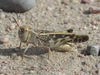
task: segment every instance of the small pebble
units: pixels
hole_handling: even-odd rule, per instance
[[[100,17],[98,17],[97,20],[98,21],[100,22]]]
[[[63,4],[66,4],[66,1],[64,0],[60,2]]]
[[[73,3],[75,4],[79,4],[81,3],[77,0],[74,0]]]
[[[84,55],[80,54],[76,56],[79,57],[84,58]]]
[[[55,74],[53,75],[65,75],[60,72],[55,72]]]
[[[2,67],[3,71],[4,70],[8,68],[5,66]]]
[[[0,19],[0,24],[2,24],[2,21]]]
[[[6,64],[10,63],[10,60],[6,60],[4,61],[2,62]]]
[[[12,23],[9,27],[10,31],[11,30],[15,29],[15,25],[13,24]]]
[[[64,21],[64,24],[68,24],[68,22]]]
[[[7,35],[0,35],[0,44],[7,43],[8,41],[9,40]]]
[[[46,67],[42,67],[42,70],[46,70],[47,72],[47,68]]]
[[[52,8],[50,7],[48,7],[47,10],[52,10]]]
[[[86,26],[82,29],[87,30],[87,27]]]
[[[95,44],[91,44],[87,46],[87,52],[91,55],[93,55],[98,56],[99,54],[100,49],[100,45]]]
[[[53,15],[56,17],[60,16],[60,14],[56,13]]]
[[[83,44],[79,44],[78,48],[83,48]]]
[[[31,73],[31,74],[35,72],[31,70],[31,71],[28,72]]]
[[[25,16],[20,15],[19,18],[20,21],[25,22]],[[18,20],[18,22],[19,22],[19,21]]]
[[[79,75],[90,75],[84,72],[85,71],[80,71]]]
[[[97,30],[98,27],[94,26],[92,28],[93,30]]]
[[[82,0],[81,3],[86,4],[86,3],[90,3],[90,0]]]
[[[69,5],[71,3],[67,2],[66,1],[65,5]]]
[[[5,31],[9,32],[11,30],[7,27],[5,30]]]
[[[83,15],[83,13],[84,12],[80,11],[79,14]]]
[[[94,0],[90,0],[90,2],[94,2]]]
[[[88,62],[84,61],[83,60],[82,65],[87,65],[87,63]]]
[[[2,75],[3,72],[4,74],[4,72],[1,68],[0,71],[0,75]]]
[[[64,68],[61,68],[61,70],[64,70]]]
[[[15,59],[17,56],[16,52],[15,54],[14,52],[11,57],[13,59]]]
[[[5,14],[1,12],[0,15],[0,19],[4,19],[5,18]]]
[[[90,23],[93,25],[97,25],[97,21],[95,20],[94,20]]]
[[[91,13],[95,13],[94,14],[100,13],[100,7],[95,6],[91,6],[89,9],[90,14]]]
[[[100,69],[100,63],[97,65],[98,69]]]

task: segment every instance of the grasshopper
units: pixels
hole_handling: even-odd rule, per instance
[[[50,50],[51,48],[56,49],[60,49],[66,51],[73,51],[71,46],[68,44],[69,42],[74,43],[80,43],[85,42],[89,40],[89,36],[87,35],[81,35],[73,33],[72,34],[73,30],[72,29],[66,30],[68,31],[57,32],[45,30],[32,30],[34,29],[27,27],[29,26],[19,26],[19,25],[15,18],[13,17],[14,20],[17,25],[18,25],[19,29],[18,33],[20,40],[20,44],[19,49],[21,46],[21,44],[22,42],[28,44],[27,48],[24,50],[22,60],[20,61],[23,61],[25,52],[26,52],[30,45],[34,46],[35,47],[39,47],[37,46],[41,47],[48,48],[49,52],[48,53],[48,60],[49,58],[49,53],[52,51]]]

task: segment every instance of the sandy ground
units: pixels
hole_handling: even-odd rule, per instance
[[[84,43],[80,43],[72,44],[74,49],[78,51],[76,52],[64,52],[61,50],[56,50],[52,49],[52,50],[54,54],[50,53],[50,60],[48,60],[48,50],[46,49],[30,47],[26,53],[25,52],[25,57],[23,61],[19,63],[20,59],[26,46],[24,43],[20,50],[17,50],[16,47],[18,47],[20,41],[18,37],[18,27],[17,27],[14,29],[10,29],[11,26],[16,25],[13,21],[13,18],[11,17],[17,17],[16,13],[5,12],[1,11],[0,13],[3,13],[5,16],[5,18],[1,18],[0,21],[0,34],[5,34],[9,36],[9,41],[6,43],[0,45],[0,75],[100,75],[100,57],[98,56],[87,55],[86,48],[88,44],[100,44],[100,39],[99,35],[100,29],[99,30],[100,24],[100,13],[98,14],[90,14],[88,11],[89,7],[92,6],[99,6],[100,2],[95,1],[92,3],[88,4],[84,4],[80,3],[81,4],[77,4],[74,2],[70,2],[70,0],[65,0],[65,3],[58,2],[60,1],[58,0],[37,0],[36,2],[36,6],[31,10],[27,12],[23,13],[18,13],[19,17],[18,20],[20,20],[19,24],[21,25],[25,25],[29,26],[34,29],[48,30],[59,31],[65,31],[70,28],[74,30],[73,34],[74,33],[79,34],[85,34],[89,36],[89,41]],[[96,25],[92,25],[91,23],[92,21],[96,21],[97,23]]]

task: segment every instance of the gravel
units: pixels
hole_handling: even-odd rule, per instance
[[[18,62],[20,61],[24,50],[27,45],[26,44],[22,44],[22,46],[20,50],[16,50],[16,47],[18,47],[20,42],[19,38],[18,37],[18,28],[14,22],[13,18],[11,17],[15,17],[17,20],[17,16],[16,13],[12,12],[13,13],[1,11],[0,12],[4,14],[5,16],[0,19],[0,34],[3,35],[8,35],[9,37],[8,42],[1,44],[0,45],[0,73],[4,75],[49,75],[94,75],[99,75],[100,73],[100,56],[96,56],[90,55],[87,54],[86,49],[87,45],[92,44],[96,44],[100,45],[100,19],[100,13],[96,14],[93,14],[89,13],[89,10],[90,6],[99,6],[100,3],[97,1],[91,2],[88,4],[83,4],[77,1],[77,2],[73,0],[65,0],[62,2],[59,1],[61,0],[37,0],[36,2],[36,6],[31,10],[27,12],[23,13],[18,13],[18,21],[20,25],[20,26],[25,25],[29,26],[34,29],[38,30],[38,29],[57,31],[65,31],[68,29],[72,29],[74,30],[73,33],[80,34],[85,34],[89,36],[89,40],[88,42],[80,43],[72,43],[73,49],[77,50],[77,52],[65,52],[61,50],[57,50],[51,49],[53,51],[53,55],[51,52],[50,55],[50,60],[48,60],[48,51],[46,48],[45,50],[41,48],[37,47],[38,48],[30,47],[25,54],[25,57],[23,61],[22,62]],[[95,21],[99,24],[91,24],[92,21]],[[11,29],[9,28],[12,24],[12,27]],[[15,28],[13,28],[13,24],[14,26],[15,25]]]

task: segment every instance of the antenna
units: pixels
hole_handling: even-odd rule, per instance
[[[19,28],[20,28],[19,24],[18,23],[14,17],[12,17],[16,23]]]

